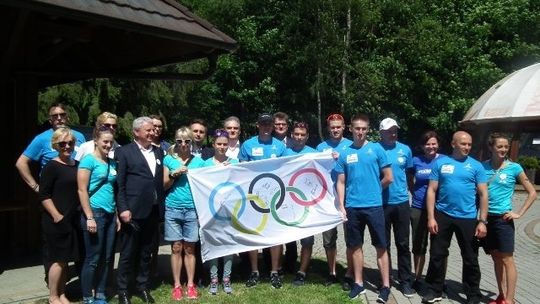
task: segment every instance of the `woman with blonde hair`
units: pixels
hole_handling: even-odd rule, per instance
[[[204,167],[204,162],[202,158],[198,156],[194,156],[191,151],[191,146],[193,142],[193,132],[187,127],[181,127],[175,133],[175,143],[169,148],[168,153],[163,160],[164,168],[164,183],[165,189],[169,189],[168,193],[165,199],[165,240],[171,242],[171,265],[174,283],[172,294],[172,298],[177,301],[181,300],[183,296],[183,292],[180,277],[182,267],[184,264],[187,275],[187,297],[191,299],[198,299],[198,292],[194,283],[195,268],[196,262],[195,253],[196,243],[199,239],[198,228],[199,230],[197,215],[187,175],[189,169]]]

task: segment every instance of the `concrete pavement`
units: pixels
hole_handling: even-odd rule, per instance
[[[516,249],[515,256],[518,272],[518,281],[516,303],[523,304],[540,304],[540,206],[537,201],[524,217],[516,222]],[[48,293],[43,281],[43,265],[6,270],[0,275],[0,304],[23,303],[33,303],[39,299],[46,298]],[[462,303],[466,300],[461,290],[461,259],[455,238],[451,246],[448,264],[447,281],[449,292],[448,298],[442,300],[441,304],[456,303]],[[375,287],[379,279],[376,263],[374,248],[370,245],[364,246],[366,270],[365,268],[366,285],[368,290],[364,298],[364,303],[375,303],[377,295]],[[479,260],[482,272],[481,288],[484,296],[483,302],[487,302],[489,298],[495,298],[497,291],[492,260],[481,251]],[[421,297],[417,295],[410,299],[405,297],[393,286],[389,304],[400,303],[398,304],[420,303]],[[338,241],[338,261],[345,265],[345,249],[341,226]],[[325,259],[324,250],[322,246],[322,237],[318,235],[314,248],[314,256],[321,259]],[[524,193],[518,192],[513,199],[516,210],[523,204],[525,197]],[[167,254],[171,252],[168,245],[160,247],[160,254]],[[392,246],[392,265],[397,265],[396,259],[395,248]],[[366,245],[370,243],[369,236],[366,230]],[[424,272],[427,270],[427,261]],[[398,275],[394,272],[394,278]]]

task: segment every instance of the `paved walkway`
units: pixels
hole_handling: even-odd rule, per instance
[[[516,221],[516,250],[515,255],[519,278],[516,299],[516,303],[525,304],[540,304],[540,205],[537,201],[522,220]],[[43,266],[37,266],[7,270],[0,275],[0,304],[17,303],[32,303],[47,296],[48,292],[43,282]],[[462,303],[466,300],[461,290],[461,260],[457,243],[454,239],[451,246],[448,264],[447,282],[449,289],[449,296],[440,303]],[[377,295],[374,288],[369,287],[369,284],[375,284],[379,278],[376,266],[375,251],[372,246],[364,246],[366,268],[365,273],[368,289],[364,299],[364,303],[375,303]],[[497,290],[491,258],[481,252],[479,261],[481,266],[482,274],[481,286],[482,292],[485,297],[484,302],[496,296]],[[400,303],[398,304],[420,303],[421,299],[418,294],[410,299],[403,296],[397,289],[393,287],[389,304]],[[317,235],[314,250],[315,257],[324,258],[324,251],[322,247],[322,238]],[[340,262],[345,263],[344,244],[342,234],[340,234],[338,256]],[[514,200],[515,205],[518,209],[523,203],[525,197],[524,193],[516,193]],[[170,252],[169,246],[161,246],[160,253],[166,254]],[[397,265],[395,258],[395,248],[393,247],[393,265]],[[365,244],[370,244],[368,233],[366,232],[367,239]],[[426,264],[424,272],[428,269]]]

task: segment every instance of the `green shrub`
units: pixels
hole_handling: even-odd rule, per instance
[[[540,162],[537,157],[531,156],[519,156],[516,160],[516,162],[520,164],[524,169],[540,169]]]

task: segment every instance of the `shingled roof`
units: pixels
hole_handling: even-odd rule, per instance
[[[1,68],[15,72],[32,73],[40,77],[48,76],[47,84],[71,81],[94,73],[98,75],[116,74],[121,75],[140,69],[206,57],[215,59],[217,55],[235,50],[237,46],[235,41],[206,21],[196,16],[185,7],[173,0],[1,0],[0,5],[0,23],[7,38],[0,41],[0,48],[4,48],[3,63],[8,65]]]

